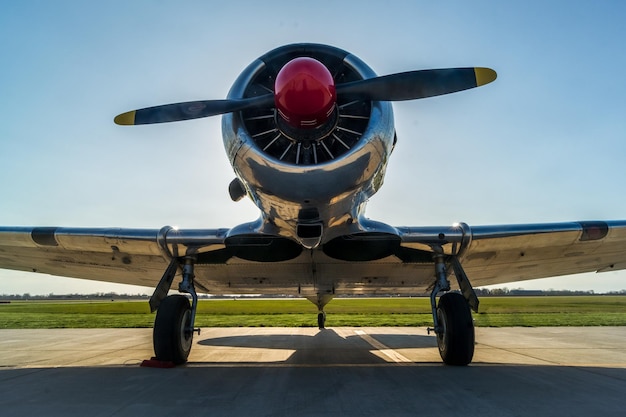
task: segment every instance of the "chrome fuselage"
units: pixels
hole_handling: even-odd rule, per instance
[[[222,125],[224,145],[229,159],[237,176],[248,195],[260,210],[262,216],[256,221],[231,229],[231,235],[258,233],[289,238],[306,248],[313,248],[326,243],[337,237],[365,233],[372,228],[363,215],[366,202],[381,187],[389,157],[394,147],[395,134],[391,104],[387,102],[366,102],[348,99],[337,104],[336,121],[330,130],[309,141],[294,137],[294,132],[282,130],[274,109],[265,114],[230,113],[223,116]],[[236,80],[229,93],[228,99],[236,99],[267,92],[276,73],[289,59],[300,56],[313,57],[326,65],[335,78],[362,79],[374,77],[376,73],[357,57],[334,47],[310,44],[295,44],[273,50],[251,63]],[[376,231],[380,232],[386,226],[377,224]]]

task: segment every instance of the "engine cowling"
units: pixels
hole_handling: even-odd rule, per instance
[[[358,219],[367,199],[377,191],[382,183],[388,157],[393,147],[394,133],[391,103],[365,100],[347,94],[337,97],[329,116],[307,126],[289,122],[274,108],[256,108],[224,115],[222,125],[224,144],[231,163],[238,177],[265,217],[261,227],[255,222],[254,231],[291,237],[306,245],[306,239],[316,239],[316,244],[336,236],[360,231]],[[229,100],[260,96],[275,92],[276,77],[289,61],[303,57],[313,59],[326,66],[336,85],[373,77],[375,73],[358,58],[340,49],[324,45],[310,44],[297,44],[281,47],[269,52],[250,64],[236,80],[228,95]]]
[[[326,124],[309,129],[299,129],[283,122],[276,109],[254,109],[239,113],[240,120],[251,140],[258,149],[269,157],[292,165],[318,165],[336,159],[349,152],[360,141],[368,126],[371,116],[371,102],[362,100],[346,95],[336,103],[336,119],[330,126]],[[374,72],[365,64],[357,58],[340,49],[324,45],[290,45],[279,48],[264,55],[250,65],[235,82],[228,96],[230,98],[253,97],[275,92],[276,77],[286,64],[298,57],[310,57],[320,62],[331,72],[335,84],[358,80],[375,76]]]

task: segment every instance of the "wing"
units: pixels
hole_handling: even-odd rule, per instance
[[[202,248],[205,252],[222,248],[226,229],[191,231],[182,234],[169,227],[158,229],[92,228],[34,227],[0,227],[0,268],[42,273],[102,281],[155,287],[161,278],[168,265],[173,252],[178,254],[179,249],[192,252]],[[177,244],[181,241],[186,242],[183,248]]]
[[[447,256],[456,256],[474,286],[478,286],[594,271],[600,272],[626,269],[626,221],[588,222],[470,227],[464,224],[448,227],[399,227],[384,245],[390,248],[389,256],[373,260],[339,260],[320,250],[309,253],[287,238],[260,235],[228,236],[232,229],[203,229],[179,231],[168,227],[160,229],[113,229],[42,227],[0,227],[0,268],[19,270],[102,281],[156,287],[172,258],[191,254],[197,256],[196,281],[199,290],[216,294],[246,293],[315,294],[322,290],[345,294],[414,294],[426,290],[433,282],[432,252],[439,249]],[[349,240],[358,244],[359,251],[374,244],[380,249],[381,236],[367,234],[363,237],[351,236]]]
[[[403,247],[425,250],[432,250],[433,246],[440,245],[448,255],[457,255],[467,275],[474,286],[478,286],[588,272],[602,272],[626,269],[626,221],[590,221],[584,222],[516,225],[482,226],[470,227],[464,224],[449,228],[399,228]]]

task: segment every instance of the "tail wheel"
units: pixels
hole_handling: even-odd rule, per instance
[[[182,295],[173,295],[165,298],[160,305],[155,320],[153,332],[153,340],[155,355],[158,360],[172,362],[178,365],[186,362],[191,349],[193,337],[193,332],[189,331],[191,323],[191,307],[188,299]]]
[[[323,329],[325,328],[326,314],[323,312],[319,312],[318,315],[318,327],[319,329]]]
[[[440,354],[444,362],[449,365],[463,366],[469,364],[473,358],[475,339],[474,325],[469,307],[466,301],[462,295],[457,293],[447,293],[440,297],[437,309],[437,316],[441,330],[437,335],[437,341]]]

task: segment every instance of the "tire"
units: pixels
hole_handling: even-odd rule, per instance
[[[320,329],[324,329],[325,327],[325,325],[326,317],[324,312],[320,312],[319,314],[318,312],[317,322],[318,320],[318,328]]]
[[[439,325],[443,327],[443,331],[437,334],[437,341],[440,355],[444,363],[448,365],[464,366],[470,363],[473,357],[474,351],[475,337],[474,326],[470,310],[466,301],[462,295],[458,293],[447,293],[440,297],[437,310],[437,314]]]
[[[173,295],[167,297],[161,302],[156,315],[153,332],[153,342],[156,359],[162,361],[172,362],[177,365],[182,364],[186,362],[191,349],[193,338],[193,331],[189,334],[184,330],[189,326],[191,318],[191,309],[189,301],[184,295]]]

